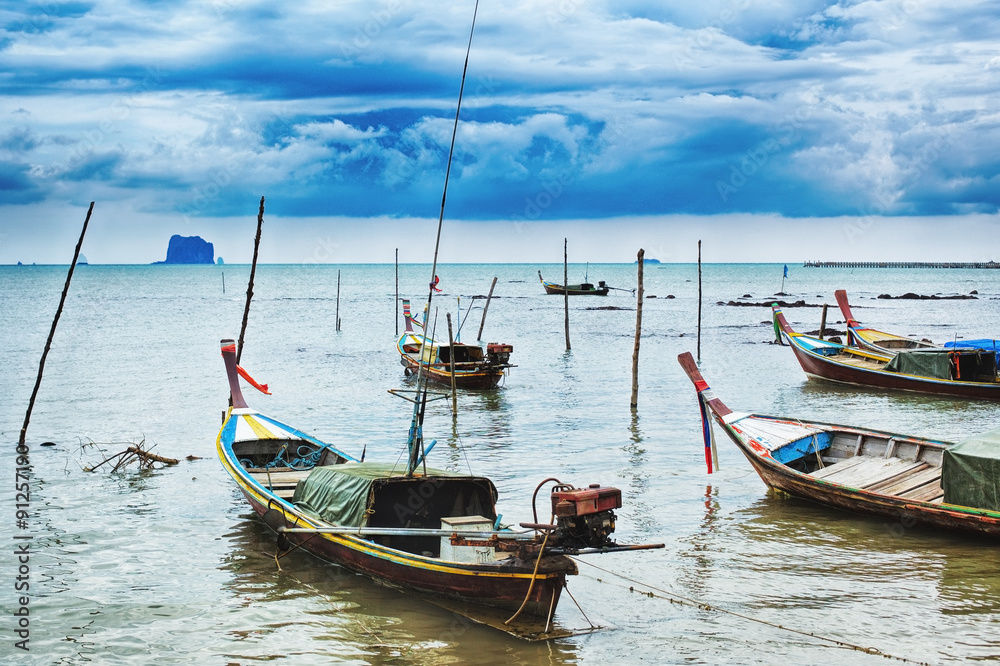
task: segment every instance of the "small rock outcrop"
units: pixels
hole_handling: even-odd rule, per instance
[[[214,245],[197,236],[187,237],[174,234],[170,239],[168,245],[166,260],[161,262],[153,262],[157,264],[215,264]]]

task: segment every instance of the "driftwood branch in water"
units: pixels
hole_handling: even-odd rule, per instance
[[[154,463],[160,463],[166,465],[177,465],[179,460],[158,455],[143,448],[144,440],[140,443],[128,445],[125,450],[106,458],[101,462],[91,467],[84,467],[85,471],[91,472],[108,463],[114,462],[111,469],[112,473],[122,470],[134,461],[138,461],[140,470],[153,469]]]

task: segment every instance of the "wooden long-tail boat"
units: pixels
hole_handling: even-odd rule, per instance
[[[586,282],[578,284],[565,286],[544,280],[539,269],[538,276],[546,294],[553,295],[560,294],[579,295],[584,295],[607,296],[609,292],[612,288],[606,285],[605,281],[599,281],[596,287],[592,283]]]
[[[792,349],[798,362],[809,377],[866,387],[922,392],[969,398],[1000,399],[1000,383],[997,378],[996,352],[976,349],[941,349],[899,350],[895,355],[855,348],[795,332],[787,322],[780,307],[775,304],[772,308],[774,318],[783,338]]]
[[[893,355],[902,350],[927,349],[940,349],[941,347],[927,340],[922,340],[911,337],[880,331],[863,326],[853,315],[848,300],[846,290],[835,290],[835,297],[846,323],[847,329],[847,345],[869,350],[877,353]]]
[[[434,445],[424,446],[422,437],[423,399],[414,399],[414,417],[408,441],[409,455],[403,466],[366,462],[299,430],[249,408],[241,392],[234,340],[223,339],[221,345],[232,401],[217,439],[217,453],[223,465],[255,512],[278,534],[279,556],[299,547],[325,561],[365,574],[383,583],[437,598],[501,609],[535,623],[531,631],[522,628],[522,637],[545,637],[568,576],[578,573],[576,565],[567,555],[628,550],[663,546],[621,546],[610,539],[615,527],[614,509],[622,507],[620,489],[595,485],[581,490],[549,478],[537,487],[555,481],[550,497],[553,521],[526,523],[517,531],[501,526],[496,507],[497,489],[488,478],[426,468],[424,457]]]
[[[990,470],[997,470],[999,430],[960,444],[864,428],[765,415],[734,412],[715,395],[699,371],[690,352],[678,356],[679,363],[694,384],[702,410],[707,441],[711,436],[712,421],[719,425],[742,452],[768,487],[828,506],[849,511],[892,518],[902,527],[918,525],[1000,536],[1000,496],[997,492],[1000,481]]]
[[[405,330],[397,341],[397,352],[407,375],[416,374],[422,364],[428,380],[451,386],[453,374],[456,387],[470,389],[494,389],[506,375],[509,368],[517,367],[509,362],[513,348],[512,344],[494,342],[473,345],[457,342],[449,343],[436,341],[422,330],[415,330],[414,325],[422,329],[424,324],[411,315],[409,300],[403,300]]]

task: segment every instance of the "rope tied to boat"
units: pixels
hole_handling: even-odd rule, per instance
[[[785,631],[817,639],[840,647],[905,663],[926,665],[929,663],[914,660],[884,652],[874,647],[866,647],[812,632],[793,628],[688,598],[673,594],[668,591],[585,561],[575,557],[569,556],[574,562],[585,564],[603,572],[634,584],[642,586],[652,591],[645,592],[630,586],[628,591],[640,593],[651,598],[660,598],[681,605],[691,606],[707,611],[713,611]],[[607,582],[600,579],[596,579],[600,582]]]

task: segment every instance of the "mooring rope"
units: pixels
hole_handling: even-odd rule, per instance
[[[692,606],[707,611],[714,611],[774,628],[831,643],[839,647],[850,649],[872,655],[907,663],[927,665],[929,662],[921,662],[890,654],[873,647],[865,647],[812,632],[796,629],[695,600],[680,596],[649,584],[628,577],[574,557],[569,557],[580,564],[585,564],[603,572],[634,584],[639,585],[659,593],[636,590],[630,586],[628,590],[656,598],[661,598],[677,604]]]

